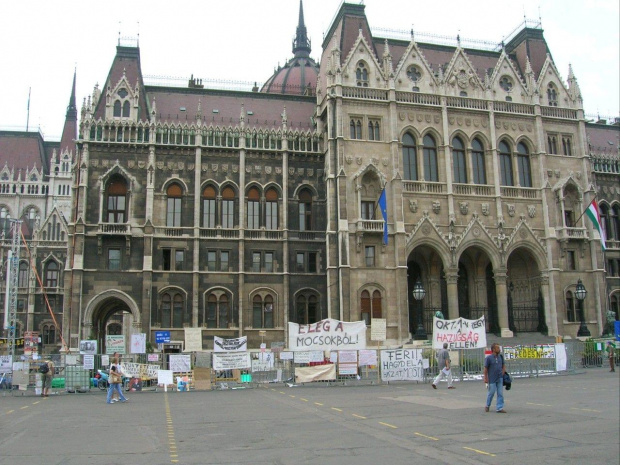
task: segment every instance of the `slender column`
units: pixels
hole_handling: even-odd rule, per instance
[[[552,313],[551,309],[551,305],[549,276],[544,274],[543,274],[541,278],[541,291],[544,303],[545,319],[548,330],[548,335],[558,335],[557,312]]]
[[[455,319],[459,318],[458,286],[458,269],[451,269],[446,272],[447,289],[448,303],[448,319]]]
[[[496,292],[498,308],[498,317],[501,334],[501,337],[513,337],[513,333],[509,328],[507,292],[507,287],[506,283],[507,279],[506,270],[493,272],[496,285]]]

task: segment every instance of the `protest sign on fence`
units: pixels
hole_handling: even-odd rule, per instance
[[[366,348],[366,325],[364,321],[350,322],[345,322],[333,319],[327,319],[314,323],[305,325],[289,322],[289,340],[288,349],[293,351],[312,350],[357,350]]]
[[[238,338],[232,338],[226,339],[214,336],[214,352],[243,352],[247,351],[247,336],[242,337]]]
[[[219,371],[223,370],[242,369],[251,368],[250,354],[248,352],[240,353],[231,353],[213,353],[213,369]]]
[[[422,356],[422,349],[396,349],[392,350],[380,350],[381,364],[381,377],[382,381],[410,380],[422,380],[424,375]]]
[[[444,343],[448,343],[448,350],[465,349],[473,349],[486,347],[486,332],[485,321],[484,316],[475,320],[469,320],[464,318],[460,318],[452,320],[447,320],[433,317],[433,341],[432,345],[434,349],[442,349]]]

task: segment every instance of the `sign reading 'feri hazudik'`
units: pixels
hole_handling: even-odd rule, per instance
[[[475,320],[469,320],[464,318],[460,318],[452,320],[446,320],[433,317],[433,348],[438,349],[443,348],[443,344],[448,343],[449,350],[460,349],[473,349],[482,347],[486,347],[486,332],[485,321],[484,316]]]
[[[326,319],[318,322],[306,325],[289,322],[289,349],[294,351],[309,350],[357,350],[366,348],[366,325],[364,321],[352,322],[345,322],[333,319]]]

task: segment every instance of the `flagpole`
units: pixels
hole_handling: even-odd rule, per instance
[[[577,225],[579,221],[583,216],[589,208],[592,203],[596,200],[596,193],[595,193],[592,199],[589,203],[586,208],[577,219],[574,223],[576,225]]]

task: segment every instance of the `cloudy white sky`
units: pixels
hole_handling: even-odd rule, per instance
[[[221,2],[200,0],[108,0],[104,2],[87,0],[22,0],[0,2],[0,129],[22,129],[26,127],[28,95],[31,88],[29,128],[40,128],[48,139],[60,138],[74,71],[77,68],[77,92],[78,108],[96,83],[103,84],[114,56],[119,33],[124,37],[139,37],[143,73],[148,76],[166,76],[187,79],[191,75],[205,79],[265,82],[276,66],[292,56],[291,45],[297,24],[299,0],[230,0]],[[620,113],[619,50],[619,2],[615,0],[492,0],[427,2],[419,0],[365,0],[367,18],[371,27],[430,33],[499,43],[527,18],[537,20],[540,16],[546,39],[556,64],[565,80],[571,63],[582,91],[586,113],[617,117]],[[318,60],[323,36],[341,4],[341,0],[304,0],[305,21],[312,44],[312,57]]]

